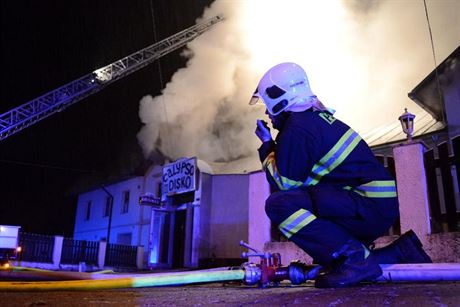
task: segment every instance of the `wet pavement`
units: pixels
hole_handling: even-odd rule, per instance
[[[337,289],[315,289],[312,284],[306,284],[299,286],[292,286],[283,283],[279,287],[262,289],[257,287],[244,286],[237,283],[218,283],[202,285],[132,289],[74,292],[27,292],[21,293],[9,292],[0,292],[0,306],[7,306],[212,306],[346,306],[460,306],[460,282],[438,282],[434,283],[385,283],[361,285],[353,288]]]

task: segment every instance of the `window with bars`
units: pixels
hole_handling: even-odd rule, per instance
[[[91,210],[92,202],[90,201],[88,201],[86,205],[85,218],[85,220],[89,220],[91,215]]]
[[[123,194],[123,201],[121,209],[121,213],[127,213],[129,209],[129,204],[130,192],[128,191],[124,191]]]

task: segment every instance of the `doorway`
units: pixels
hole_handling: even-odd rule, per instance
[[[154,209],[151,221],[149,251],[149,266],[156,267],[181,268],[190,265],[191,253],[192,224],[193,215],[192,207],[186,204],[174,210],[166,210]]]
[[[173,254],[172,261],[173,259],[172,266],[175,268],[179,268],[184,267],[185,248],[186,230],[186,210],[177,210],[175,212],[173,238]]]

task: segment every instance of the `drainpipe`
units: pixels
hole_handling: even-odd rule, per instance
[[[109,218],[108,222],[107,239],[107,244],[111,243],[110,242],[110,235],[112,218],[113,200],[113,195],[103,186],[101,186],[101,189],[108,195],[110,200],[109,209]]]

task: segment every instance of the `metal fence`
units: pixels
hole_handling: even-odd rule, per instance
[[[460,176],[460,136],[457,136],[449,142],[443,142],[425,153],[424,157],[427,180],[430,208],[431,224],[433,232],[439,232],[458,231],[460,227],[460,202],[459,198]]]
[[[62,247],[61,258],[60,262],[64,264],[77,264],[81,262],[85,262],[87,264],[93,264],[97,266],[98,262],[99,242],[93,241],[76,240],[69,238],[64,238]]]
[[[385,168],[392,176],[392,177],[396,179],[396,175],[395,164],[394,158],[389,156],[376,155],[377,160],[383,164]],[[394,224],[392,226],[385,235],[400,235],[401,233],[400,218],[398,217]]]
[[[137,247],[133,246],[114,244],[107,244],[106,254],[105,259],[105,266],[122,267],[136,267],[137,253]]]
[[[54,259],[52,259],[55,240],[53,236],[40,235],[21,232],[19,236],[19,246],[21,246],[22,250],[20,254],[20,259],[24,261],[37,262],[52,263]]]

